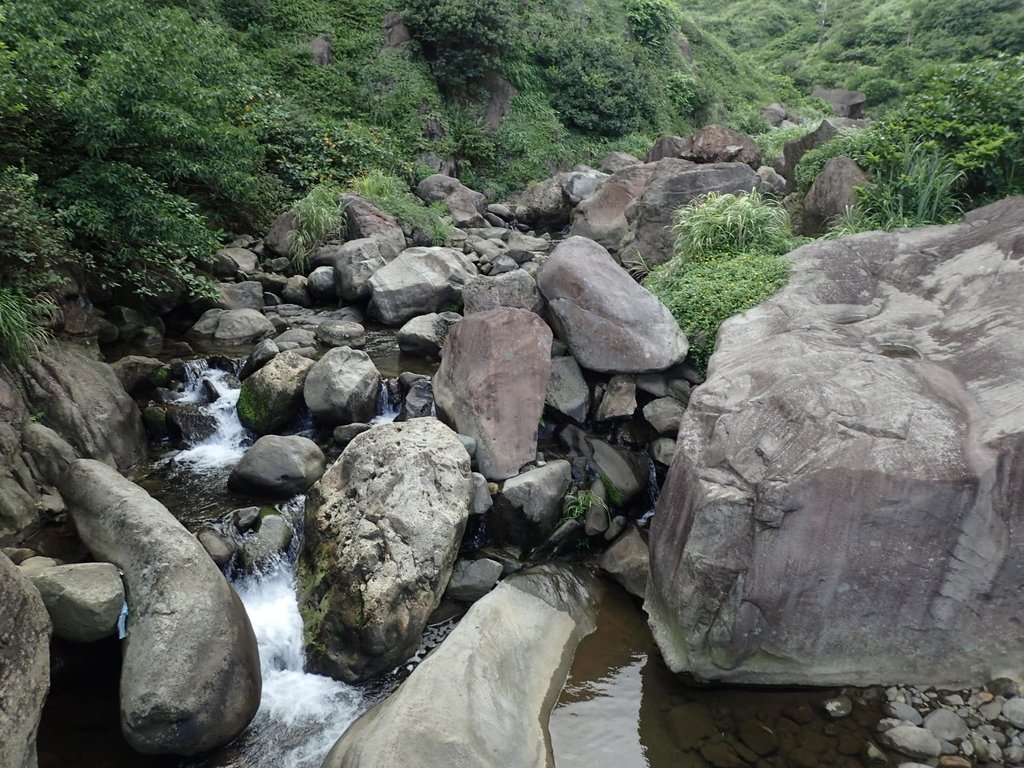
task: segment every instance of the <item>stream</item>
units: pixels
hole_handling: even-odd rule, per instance
[[[39,738],[39,765],[44,768],[316,768],[341,734],[361,714],[397,685],[398,677],[371,685],[353,686],[304,671],[303,628],[297,602],[294,563],[301,544],[304,496],[275,505],[291,524],[294,534],[289,550],[254,573],[227,572],[251,619],[259,647],[263,684],[261,704],[253,723],[234,744],[198,759],[142,756],[128,750],[120,735],[117,711],[118,643],[112,640],[73,649],[56,644],[54,685],[44,713]],[[709,722],[727,743],[737,742],[744,723],[755,721],[775,728],[796,707],[811,712],[834,691],[758,691],[686,687],[663,666],[637,601],[612,584],[600,610],[597,631],[580,644],[568,681],[551,716],[551,737],[556,762],[560,767],[609,766],[616,768],[659,768],[719,765],[706,759],[689,736],[694,719]],[[216,424],[214,434],[179,451],[164,451],[135,480],[163,503],[192,531],[210,526],[237,543],[242,541],[229,513],[247,503],[226,491],[226,477],[254,439],[238,422],[235,406],[240,391],[235,371],[221,359],[216,368],[199,359],[186,364],[186,385],[176,402],[194,404]],[[864,765],[848,755],[862,751],[880,714],[875,707],[861,706],[840,730],[820,714],[804,719],[795,743],[839,744],[841,735],[857,748],[821,755],[820,765],[852,766]],[[383,385],[375,422],[392,421],[398,413]],[[791,761],[777,756],[757,766],[789,766]]]

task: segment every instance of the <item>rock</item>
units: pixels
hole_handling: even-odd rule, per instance
[[[642,599],[646,593],[649,570],[649,557],[648,546],[637,529],[631,525],[605,552],[600,559],[600,568],[632,594]]]
[[[315,304],[325,304],[336,303],[338,296],[338,289],[334,266],[321,266],[312,270],[308,276],[307,288]]]
[[[114,635],[125,596],[124,589],[117,568],[109,563],[80,563],[49,568],[32,575],[31,579],[42,598],[53,624],[53,631],[56,636],[75,642],[91,642]]]
[[[332,438],[339,447],[344,448],[356,436],[372,428],[370,424],[366,423],[354,423],[335,427],[332,433]]]
[[[594,195],[610,176],[605,173],[591,170],[587,171],[576,171],[565,174],[562,178],[562,190],[571,205],[575,206]]]
[[[482,558],[475,560],[460,560],[456,562],[452,572],[452,576],[445,593],[446,598],[463,602],[473,602],[481,598],[494,588],[502,574],[503,570],[501,563],[487,558]]]
[[[517,474],[521,466],[534,458],[537,444],[537,426],[541,415],[551,367],[550,355],[551,331],[536,314],[520,309],[501,308],[470,315],[452,327],[445,341],[441,365],[433,380],[435,401],[440,415],[460,432],[477,440],[476,457],[480,472],[490,480],[501,480]]]
[[[969,737],[969,728],[962,718],[954,712],[944,709],[935,709],[924,718],[923,726],[933,734],[939,740],[958,744]]]
[[[95,557],[115,564],[123,573],[130,601],[120,686],[121,728],[130,747],[145,754],[195,755],[228,744],[249,724],[258,709],[261,690],[260,664],[255,637],[242,603],[200,544],[160,503],[105,464],[85,459],[74,461],[59,489],[67,500],[79,536]]]
[[[230,562],[236,551],[234,544],[222,534],[211,528],[204,528],[197,533],[197,539],[218,567],[223,568]]]
[[[744,163],[756,170],[762,163],[762,155],[760,149],[754,140],[723,125],[714,124],[704,127],[692,136],[689,150],[684,152],[679,156],[700,163],[722,163],[735,162]]]
[[[1020,697],[1014,697],[1009,699],[1003,704],[1001,714],[1002,718],[1018,729],[1024,729],[1024,698]]]
[[[619,151],[613,151],[599,161],[598,166],[600,170],[610,174],[615,174],[626,168],[642,164],[639,159],[627,153]]]
[[[641,196],[631,205],[626,214],[633,237],[629,244],[622,249],[621,262],[627,263],[639,254],[651,266],[665,263],[673,255],[674,235],[671,228],[673,211],[698,197],[713,191],[723,193],[748,192],[758,186],[760,180],[755,171],[744,163],[716,163],[697,165],[685,160],[668,158],[658,162]]]
[[[738,734],[743,744],[756,753],[762,756],[771,754],[777,751],[779,746],[779,737],[771,728],[755,720],[744,720],[739,723]]]
[[[316,344],[316,332],[308,328],[290,328],[277,336],[273,340],[279,347],[289,343],[298,345],[298,347],[313,346]]]
[[[614,375],[610,380],[597,408],[595,416],[595,421],[602,421],[632,417],[637,408],[635,380],[631,376],[621,375]]]
[[[397,334],[397,343],[402,353],[427,357],[435,357],[439,355],[445,339],[451,327],[463,319],[459,314],[452,312],[443,312],[419,316],[413,318],[400,328]]]
[[[263,248],[273,256],[290,258],[290,248],[294,231],[300,226],[300,219],[292,212],[286,211],[275,218],[263,239]]]
[[[539,230],[559,230],[568,223],[572,205],[563,191],[563,184],[566,174],[559,174],[531,185],[518,196],[516,211],[519,220]]]
[[[110,365],[121,385],[129,394],[149,388],[159,383],[156,379],[167,375],[164,363],[156,358],[133,355],[127,355]]]
[[[62,562],[53,558],[40,556],[34,556],[24,559],[19,566],[19,570],[26,576],[32,577],[44,571],[58,566],[63,564]]]
[[[259,282],[253,280],[236,283],[218,283],[219,298],[205,302],[205,309],[212,307],[228,310],[248,309],[260,311],[264,308],[263,287]]]
[[[659,438],[651,442],[650,451],[653,460],[664,466],[670,466],[677,448],[677,441],[672,438]]]
[[[908,722],[913,725],[920,726],[923,724],[923,719],[919,712],[913,707],[901,701],[893,701],[886,703],[883,707],[883,712],[888,715],[899,720]]]
[[[0,760],[6,768],[36,768],[36,736],[42,710],[49,688],[51,622],[38,592],[31,583],[5,555],[0,554],[0,627],[0,731],[3,735],[0,747]]]
[[[265,365],[243,381],[237,404],[238,416],[243,426],[261,435],[271,433],[287,425],[298,413],[301,407],[306,379],[315,365],[312,361],[293,351],[285,351],[276,355]]]
[[[476,268],[464,254],[450,248],[428,247],[406,249],[393,261],[375,272],[369,281],[372,294],[370,312],[387,325],[400,325],[412,317],[442,310],[447,304],[460,298],[463,285],[476,274]]]
[[[242,567],[248,570],[259,569],[278,558],[287,551],[292,541],[294,532],[287,520],[272,507],[261,509],[256,529],[244,542],[239,552],[239,559]]]
[[[604,441],[591,437],[576,426],[564,427],[560,436],[570,449],[572,455],[585,457],[591,461],[609,490],[608,501],[614,506],[621,506],[634,498],[642,489],[646,481],[646,474],[641,475],[627,452],[618,449]]]
[[[1018,696],[1020,692],[1018,684],[1011,678],[1002,677],[987,682],[985,686],[985,690],[997,696],[1001,696],[1005,698],[1009,698]]]
[[[194,445],[204,441],[217,432],[218,426],[217,418],[211,413],[201,410],[198,406],[189,404],[174,404],[168,407],[166,418],[166,424],[172,434],[176,434],[181,440],[190,445]]]
[[[302,275],[296,275],[288,278],[281,294],[281,298],[284,303],[297,305],[308,308],[313,306],[313,301],[308,288],[308,278]]]
[[[527,310],[541,315],[544,310],[544,301],[533,277],[521,270],[516,270],[495,277],[479,275],[470,279],[463,288],[462,295],[464,306],[463,312],[466,316],[502,307],[509,307]]]
[[[305,491],[324,474],[326,460],[322,451],[312,440],[296,435],[281,436],[267,435],[257,440],[248,450],[227,479],[229,489],[236,492],[284,498],[288,498]]]
[[[646,606],[668,666],[703,678],[748,684],[903,683],[959,689],[1019,667],[1024,641],[1014,621],[1023,579],[1012,564],[1024,557],[1024,540],[1010,524],[1024,496],[1017,474],[1009,474],[1024,440],[1020,403],[1024,403],[1024,318],[1017,299],[1024,294],[1024,265],[1011,255],[1024,233],[1024,200],[1015,197],[974,211],[960,224],[821,241],[794,251],[791,283],[759,307],[723,324],[707,382],[695,391],[679,431],[679,447],[659,500],[652,528],[652,582]]]
[[[941,751],[940,741],[930,732],[924,728],[908,725],[899,725],[880,734],[879,739],[883,744],[903,754],[913,757],[933,758],[938,757]]]
[[[363,348],[366,343],[366,336],[364,327],[359,323],[343,320],[327,321],[317,326],[315,333],[316,340],[325,345],[333,347],[344,346],[355,348]]]
[[[417,186],[416,195],[427,202],[444,201],[452,216],[452,223],[458,228],[482,226],[487,223],[482,215],[486,208],[486,199],[484,195],[468,188],[457,179],[443,174],[434,174],[422,180]]]
[[[561,514],[562,501],[571,484],[571,464],[564,460],[556,460],[506,480],[492,507],[487,514],[488,530],[492,538],[498,543],[531,546],[539,544],[554,530]]]
[[[364,222],[370,230],[376,232],[372,236],[357,238],[344,243],[329,243],[318,248],[310,262],[316,266],[329,266],[333,268],[337,293],[348,302],[368,297],[370,293],[369,278],[380,268],[395,258],[405,247],[405,238],[396,221],[376,218],[376,214],[388,216],[378,211],[371,216],[373,223]]]
[[[766,166],[762,166],[756,169],[757,174],[760,180],[758,185],[758,189],[762,195],[768,195],[780,198],[786,194],[787,186],[787,180],[773,168]]]
[[[357,436],[307,496],[306,536],[298,568],[300,603],[306,628],[310,669],[349,681],[364,680],[391,669],[415,651],[429,615],[438,604],[449,579],[468,516],[472,488],[468,456],[454,433],[435,419],[424,418],[398,424],[382,424]]]
[[[668,309],[647,290],[632,280],[599,244],[582,237],[571,237],[558,245],[538,274],[538,286],[548,302],[559,338],[567,344],[571,353],[581,366],[594,371],[632,373],[663,370],[683,360],[688,350],[686,338]]]
[[[830,222],[846,210],[853,207],[856,201],[856,189],[868,184],[868,177],[851,158],[841,156],[830,159],[816,178],[804,199],[803,218],[803,231],[805,235],[815,235],[827,229]]]
[[[678,431],[681,420],[685,412],[685,408],[677,399],[670,397],[664,397],[653,400],[643,407],[643,417],[659,435],[669,435],[674,436]]]
[[[481,474],[472,472],[473,494],[470,504],[470,515],[481,515],[487,512],[491,507],[493,503],[486,478]]]
[[[236,527],[240,532],[244,532],[253,528],[258,520],[260,511],[260,507],[256,506],[249,506],[251,507],[240,508],[233,511],[232,516],[233,521]]]
[[[692,139],[676,136],[664,136],[657,140],[644,158],[644,163],[654,163],[666,158],[679,159],[685,154],[689,152],[692,146]]]
[[[280,350],[275,342],[270,339],[264,339],[255,346],[253,350],[246,359],[239,373],[239,380],[243,381],[263,367],[278,354]]]
[[[19,396],[30,413],[42,414],[39,426],[49,427],[61,436],[79,455],[96,459],[123,469],[133,466],[146,456],[146,440],[139,408],[124,390],[110,366],[88,357],[82,349],[69,344],[54,342],[30,358],[19,371]]]
[[[617,171],[613,176],[603,183],[596,193],[580,203],[573,211],[570,235],[585,237],[594,240],[613,252],[620,251],[632,236],[626,213],[643,192],[655,169],[655,164],[634,164]]]
[[[200,340],[208,339],[227,345],[253,344],[274,334],[274,325],[260,312],[253,309],[244,309],[226,310],[214,308],[206,311],[192,327],[190,334]]]
[[[396,48],[408,42],[412,39],[409,31],[400,13],[396,11],[389,11],[384,17],[382,24],[385,34],[384,46],[387,48]]]
[[[594,628],[593,582],[574,571],[544,567],[510,577],[472,606],[466,616],[438,648],[419,664],[398,691],[353,724],[329,753],[322,768],[364,768],[407,765],[488,768],[495,766],[542,766],[550,763],[550,745],[545,724],[566,676],[577,642]]]
[[[235,273],[239,271],[249,274],[257,272],[259,268],[256,254],[246,248],[236,247],[230,247],[216,251],[215,255],[217,258],[224,259],[230,262],[231,268],[226,274],[220,274],[217,276],[226,277],[233,277]]]
[[[761,115],[766,122],[773,127],[778,127],[783,121],[787,119],[787,110],[781,105],[777,103],[771,103],[762,108]]]
[[[509,222],[515,220],[515,214],[507,205],[499,203],[488,204],[486,212],[496,215],[504,221]]]
[[[425,378],[414,382],[409,387],[402,401],[402,406],[396,421],[406,421],[413,418],[420,418],[434,416],[434,395],[431,381]],[[467,450],[472,457],[475,450],[475,441],[472,442],[472,451],[468,445]],[[464,444],[472,439],[467,436],[459,435]]]
[[[823,120],[819,126],[812,132],[787,142],[783,147],[784,167],[784,175],[789,183],[787,190],[792,191],[796,189],[794,171],[805,153],[813,149],[818,148],[837,136],[842,130],[859,126],[856,122],[837,118]]]
[[[507,255],[500,255],[491,264],[489,275],[495,277],[518,270],[519,266],[516,261]]]
[[[864,110],[866,103],[866,97],[864,93],[842,89],[827,89],[816,86],[812,91],[812,98],[821,99],[831,104],[839,117],[859,119],[864,117]]]
[[[331,426],[356,422],[369,422],[376,414],[377,400],[381,384],[380,374],[366,353],[346,347],[334,347],[312,366],[306,379],[303,393],[304,401],[317,420]]]
[[[550,376],[545,396],[545,405],[580,424],[584,422],[588,414],[590,402],[590,391],[577,362],[571,356],[552,358]]]
[[[841,695],[822,702],[822,708],[827,716],[834,721],[848,716],[853,712],[853,701],[847,696]]]

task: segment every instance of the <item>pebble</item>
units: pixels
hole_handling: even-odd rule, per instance
[[[1017,696],[1006,700],[1002,707],[1001,716],[1012,725],[1017,728],[1024,728],[1024,698]]]
[[[911,725],[899,725],[882,733],[880,737],[884,744],[901,753],[913,757],[938,757],[941,753],[941,743],[929,730]]]
[[[841,695],[823,702],[822,706],[828,716],[833,720],[842,718],[847,716],[853,711],[853,703],[849,696]]]
[[[887,703],[883,708],[884,713],[891,717],[908,722],[916,726],[920,726],[924,720],[914,707],[899,701],[893,701]]]
[[[952,711],[945,709],[936,709],[929,713],[923,720],[923,726],[939,739],[958,744],[969,736],[969,728],[962,718]]]

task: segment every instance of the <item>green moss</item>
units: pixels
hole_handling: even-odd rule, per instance
[[[236,408],[241,422],[245,427],[258,432],[268,423],[271,415],[270,405],[252,382],[248,380],[243,383]]]
[[[605,488],[610,505],[614,507],[621,507],[625,499],[623,492],[614,485],[610,478],[605,475],[601,475],[600,479]]]

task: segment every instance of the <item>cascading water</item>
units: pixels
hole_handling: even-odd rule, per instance
[[[399,407],[392,402],[390,390],[387,382],[382,380],[377,402],[377,415],[371,420],[371,424],[389,423],[394,422],[400,412]]]

